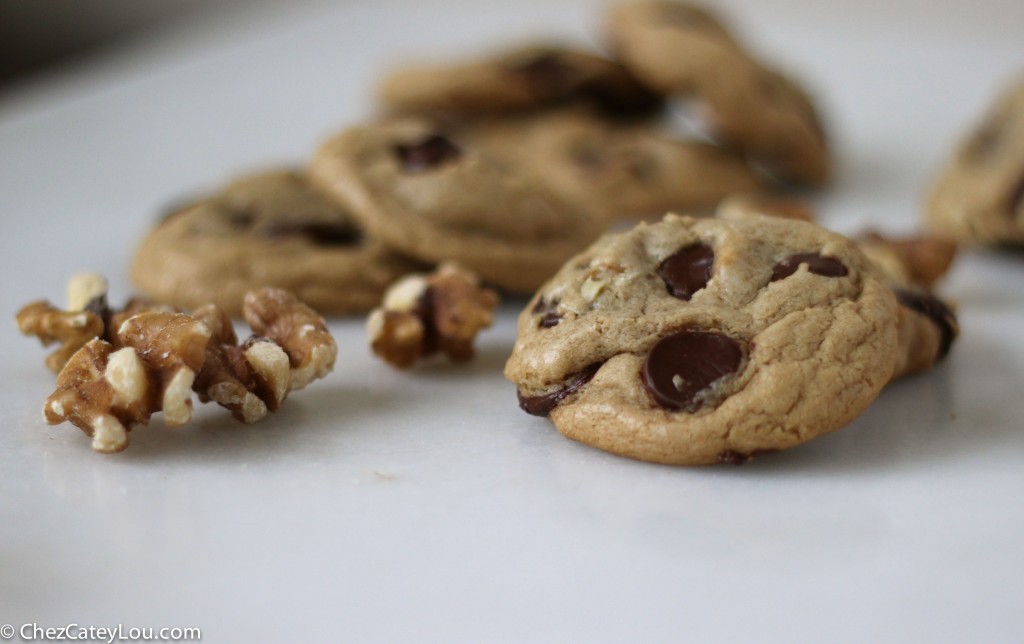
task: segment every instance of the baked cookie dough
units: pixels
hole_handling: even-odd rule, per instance
[[[853,238],[858,248],[873,264],[879,277],[893,292],[899,304],[897,321],[898,337],[894,378],[929,369],[946,357],[959,333],[959,326],[953,308],[934,293],[933,287],[950,270],[957,253],[956,245],[941,239],[924,235],[892,238],[870,230]],[[715,213],[718,218],[727,219],[767,216],[813,221],[815,217],[809,205],[790,199],[738,195],[723,202]]]
[[[618,59],[645,84],[660,94],[695,100],[700,104],[709,130],[724,144],[735,146],[747,153],[754,162],[781,179],[812,185],[824,183],[829,179],[831,162],[824,129],[811,99],[792,79],[761,64],[743,48],[722,23],[710,13],[697,7],[668,0],[638,0],[613,7],[607,22],[608,39]]]
[[[619,64],[601,56],[572,48],[553,45],[533,45],[499,53],[478,61],[415,67],[399,70],[385,77],[377,90],[378,102],[389,111],[400,113],[446,112],[467,115],[519,111],[577,102],[593,104],[612,114],[631,114],[648,112],[660,105],[661,99],[641,85]]]
[[[853,241],[807,222],[758,216],[703,220],[668,214],[659,224],[640,224],[628,233],[608,235],[569,262],[538,292],[519,318],[517,339],[504,373],[517,386],[521,407],[530,413],[549,417],[563,435],[616,454],[658,463],[691,464],[738,462],[759,454],[789,448],[849,423],[865,409],[897,371],[898,315],[897,298]]]
[[[886,284],[894,291],[899,305],[897,366],[894,377],[927,370],[946,357],[959,333],[959,327],[953,307],[935,295],[932,289],[936,282],[946,274],[955,259],[956,246],[943,240],[926,236],[902,238],[887,237],[870,231],[856,238],[857,245],[876,266]]]
[[[388,285],[406,273],[422,269],[423,265],[401,257],[367,236],[346,211],[311,187],[304,174],[287,169],[250,175],[230,183],[220,193],[174,210],[147,234],[136,251],[131,273],[135,285],[151,298],[182,308],[191,308],[213,302],[232,315],[240,314],[245,292],[267,286],[286,289],[323,314],[366,312],[376,306]]]
[[[928,196],[925,211],[925,225],[933,233],[963,244],[1024,246],[1024,74],[1011,82],[976,129],[959,147],[938,177]]]
[[[741,155],[709,143],[673,139],[652,125],[611,122],[585,110],[558,110],[517,118],[491,119],[472,126],[476,136],[488,145],[518,156],[519,163],[541,169],[538,175],[551,189],[573,203],[584,204],[608,218],[632,218],[663,214],[668,211],[694,212],[713,208],[724,198],[732,194],[757,192],[766,188],[762,177]]]
[[[543,164],[522,162],[518,152],[493,145],[465,130],[449,134],[438,129],[436,123],[424,118],[412,117],[348,129],[321,145],[309,169],[313,181],[345,207],[371,235],[406,255],[428,262],[453,261],[478,274],[484,281],[513,292],[531,292],[572,256],[603,233],[608,220],[588,202],[575,203],[549,187],[542,177]]]

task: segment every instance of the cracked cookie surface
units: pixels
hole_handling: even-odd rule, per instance
[[[682,464],[734,463],[764,452],[788,448],[845,425],[862,412],[894,374],[896,365],[898,303],[871,263],[850,240],[806,222],[754,216],[728,220],[667,216],[661,222],[606,236],[572,260],[540,289],[519,319],[517,342],[504,372],[517,386],[522,407],[531,413],[548,416],[564,435],[610,452],[647,461]]]
[[[387,250],[382,244],[367,237],[359,225],[345,211],[311,187],[303,173],[281,170],[245,176],[227,185],[220,193],[173,211],[146,236],[137,250],[131,274],[136,285],[151,297],[186,309],[212,302],[233,315],[239,315],[245,292],[270,285],[288,290],[322,313],[363,312],[375,307],[387,286],[400,276],[423,266]]]

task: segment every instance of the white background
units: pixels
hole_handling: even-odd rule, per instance
[[[398,374],[369,356],[360,319],[332,321],[341,350],[336,373],[290,399],[280,414],[252,427],[237,424],[221,409],[202,407],[192,425],[168,431],[159,419],[132,432],[130,449],[112,457],[94,454],[77,428],[45,426],[39,410],[54,381],[42,365],[44,351],[10,324],[0,338],[5,365],[0,371],[0,623],[201,627],[205,641],[323,640],[368,641],[676,641],[1020,642],[1024,564],[1024,397],[1024,255],[968,252],[942,289],[959,303],[963,335],[942,367],[892,385],[861,418],[837,433],[745,466],[683,469],[631,462],[562,439],[547,421],[522,414],[500,372],[513,340],[518,301],[506,304],[468,367],[435,362]],[[370,88],[385,68],[422,55],[457,55],[539,34],[593,41],[601,5],[582,2],[303,3],[210,19],[0,96],[0,308],[10,316],[24,303],[42,296],[61,303],[67,276],[86,267],[110,275],[114,303],[128,296],[127,269],[134,245],[164,205],[250,169],[306,159],[322,137],[371,114]],[[871,225],[897,233],[916,229],[922,193],[960,133],[975,121],[1000,84],[1024,64],[1024,3],[811,2],[775,0],[726,6],[750,46],[801,77],[819,96],[840,152],[839,182],[818,200],[824,223],[850,233]]]

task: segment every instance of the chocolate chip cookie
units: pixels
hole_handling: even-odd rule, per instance
[[[956,256],[956,246],[943,240],[926,236],[903,238],[886,237],[876,232],[860,235],[856,240],[858,246],[879,270],[884,282],[894,291],[899,304],[897,365],[894,377],[927,370],[946,357],[959,333],[959,326],[953,308],[934,293],[932,289],[937,281],[947,273]]]
[[[322,190],[343,204],[368,232],[400,252],[427,262],[454,261],[479,275],[483,280],[513,292],[531,292],[554,273],[564,261],[596,239],[605,229],[608,220],[590,202],[574,203],[548,186],[539,163],[523,163],[519,152],[475,138],[471,131],[443,132],[429,119],[414,117],[348,129],[326,142],[316,153],[309,174]]]
[[[472,62],[413,67],[397,71],[386,77],[378,88],[378,102],[389,111],[401,113],[445,112],[468,115],[528,110],[575,102],[593,104],[612,114],[631,114],[648,112],[660,105],[660,99],[639,83],[618,63],[593,53],[555,45],[534,45],[503,52]]]
[[[933,233],[964,244],[1024,246],[1024,74],[1014,80],[997,100],[980,125],[959,147],[938,178],[927,199],[925,224]]]
[[[518,118],[493,119],[472,125],[476,137],[487,145],[518,156],[519,163],[539,168],[538,177],[553,190],[570,201],[599,211],[607,218],[629,218],[663,214],[672,210],[695,211],[712,208],[727,195],[760,191],[765,187],[763,179],[739,154],[705,142],[672,139],[657,127],[647,124],[610,122],[590,112],[578,110],[554,110]]]
[[[859,250],[871,261],[879,278],[893,291],[898,303],[896,365],[893,378],[930,369],[946,357],[959,333],[959,326],[953,308],[934,293],[933,287],[950,270],[957,253],[956,245],[941,239],[927,236],[893,237],[870,231],[856,236],[854,240]],[[715,216],[724,219],[756,218],[764,215],[814,222],[815,216],[809,205],[790,199],[740,195],[728,199],[719,206]]]
[[[807,222],[767,217],[700,219],[670,215],[657,224],[640,224],[628,233],[608,235],[566,264],[535,296],[519,318],[517,341],[504,373],[518,388],[521,407],[529,413],[549,417],[562,434],[613,453],[654,462],[682,464],[737,462],[761,453],[788,448],[845,425],[864,410],[897,369],[898,300],[853,241]]]
[[[750,155],[751,159],[780,179],[814,185],[827,182],[830,172],[830,158],[824,128],[810,97],[795,81],[759,62],[745,50],[718,19],[708,12],[696,7],[667,0],[642,0],[614,6],[608,20],[608,38],[617,57],[644,83],[656,91],[666,95],[697,100],[701,107],[708,127],[721,142],[738,147]]]
[[[212,302],[234,315],[240,314],[245,292],[269,285],[289,290],[323,314],[365,312],[376,306],[388,285],[402,275],[424,267],[395,253],[367,236],[347,212],[314,189],[300,171],[282,170],[256,174],[233,181],[219,193],[175,210],[146,235],[136,252],[131,275],[136,285],[151,298],[186,309]]]

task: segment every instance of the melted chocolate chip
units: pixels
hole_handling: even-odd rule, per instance
[[[520,407],[529,414],[546,417],[563,399],[575,392],[590,381],[604,363],[595,363],[572,375],[562,388],[549,394],[538,396],[524,396],[521,392],[517,393]]]
[[[404,170],[408,172],[421,172],[426,171],[458,158],[461,154],[460,148],[447,138],[439,134],[432,134],[421,141],[410,145],[396,145],[395,151],[401,162]]]
[[[704,288],[711,277],[714,258],[713,248],[701,243],[683,248],[662,262],[657,271],[658,275],[664,280],[670,293],[675,297],[685,300],[690,300],[694,293]]]
[[[558,325],[562,319],[560,315],[554,312],[550,312],[543,315],[537,325],[541,328],[550,328]]]
[[[748,458],[747,455],[741,452],[733,450],[724,450],[717,455],[717,461],[721,464],[730,464],[735,466],[739,466],[744,464]]]
[[[664,408],[692,412],[702,407],[707,401],[703,394],[717,381],[738,371],[743,358],[743,349],[737,341],[727,336],[711,332],[683,330],[663,338],[650,350],[643,366],[643,382],[655,401]]]
[[[954,313],[941,301],[930,294],[902,289],[896,289],[895,293],[900,304],[929,318],[940,330],[940,344],[936,360],[941,360],[947,355],[956,336],[957,323]]]
[[[732,450],[724,450],[717,455],[717,459],[720,464],[729,464],[739,466],[744,464],[755,457],[780,451],[776,449],[758,449],[748,453]]]
[[[543,314],[538,323],[538,328],[550,328],[555,326],[560,323],[562,316],[556,311],[559,301],[557,300],[548,301],[542,296],[530,311],[534,314]]]
[[[334,246],[345,246],[354,245],[360,242],[362,238],[361,231],[352,226],[322,223],[281,222],[270,226],[264,231],[266,236],[274,239],[294,237],[303,237],[317,245]]]
[[[799,253],[791,256],[778,262],[774,267],[771,281],[776,281],[784,279],[795,273],[801,264],[807,264],[809,272],[826,277],[841,277],[847,275],[848,271],[844,264],[837,259],[823,256],[817,253]]]

